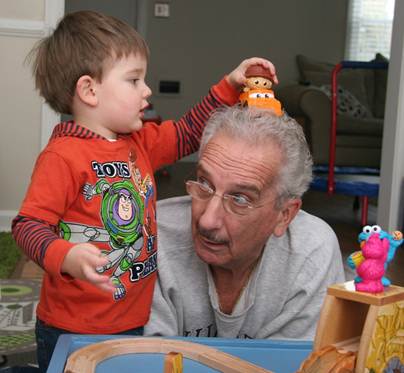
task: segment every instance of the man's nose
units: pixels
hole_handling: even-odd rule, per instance
[[[205,206],[200,218],[199,222],[202,227],[206,229],[215,229],[220,228],[225,213],[226,213],[224,209],[222,197],[218,195],[213,195],[211,199],[205,202]]]

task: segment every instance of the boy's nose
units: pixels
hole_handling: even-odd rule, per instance
[[[145,84],[145,88],[144,97],[147,98],[151,96],[152,92],[150,88],[147,84]]]

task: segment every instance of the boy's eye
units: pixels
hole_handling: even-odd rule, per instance
[[[136,84],[139,80],[138,78],[133,78],[135,79],[131,79],[132,84]]]

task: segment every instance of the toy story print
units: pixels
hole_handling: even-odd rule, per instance
[[[115,286],[114,299],[119,300],[126,296],[127,290],[122,280],[124,275],[128,272],[130,281],[138,281],[140,277],[138,273],[139,263],[135,263],[145,248],[147,254],[153,253],[155,242],[155,236],[151,227],[151,219],[155,214],[153,204],[149,202],[154,194],[154,190],[151,176],[148,174],[143,177],[140,170],[136,165],[136,157],[133,150],[130,154],[128,164],[124,165],[120,162],[120,170],[126,170],[125,175],[120,171],[120,176],[126,176],[120,181],[110,181],[99,172],[102,168],[98,162],[96,167],[92,166],[99,178],[95,184],[85,183],[82,190],[83,197],[87,203],[96,202],[100,203],[100,218],[102,223],[101,227],[83,225],[72,222],[60,222],[60,234],[64,239],[77,243],[88,242],[92,243],[99,242],[107,242],[110,249],[102,251],[109,261],[107,265],[96,269],[100,273],[111,271],[110,277]],[[109,166],[119,162],[108,162]],[[135,270],[136,274],[131,272]]]

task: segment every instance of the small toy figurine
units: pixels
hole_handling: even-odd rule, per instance
[[[243,92],[240,96],[240,101],[243,106],[254,106],[273,110],[278,117],[283,114],[281,103],[274,97],[274,93],[271,89],[273,83],[270,71],[259,65],[255,65],[248,68],[245,74],[247,78]]]
[[[372,226],[367,225],[363,229],[358,238],[361,248],[373,233],[380,233],[380,239],[387,238],[389,242],[389,246],[387,258],[385,262],[385,270],[387,270],[388,265],[393,259],[397,248],[404,242],[403,238],[403,234],[399,231],[394,231],[391,235],[376,225]],[[361,251],[356,251],[349,256],[347,261],[348,266],[352,269],[356,269],[363,261],[365,259]],[[383,276],[382,279],[382,284],[386,287],[391,285],[391,281],[387,277]],[[362,277],[358,276],[353,280],[357,283],[362,281]]]
[[[377,233],[373,233],[364,243],[362,247],[362,254],[364,259],[357,268],[357,273],[363,281],[355,283],[355,290],[370,293],[380,293],[384,291],[382,280],[385,270],[385,264],[387,259],[389,247],[389,240],[386,238],[381,238],[379,232]]]

